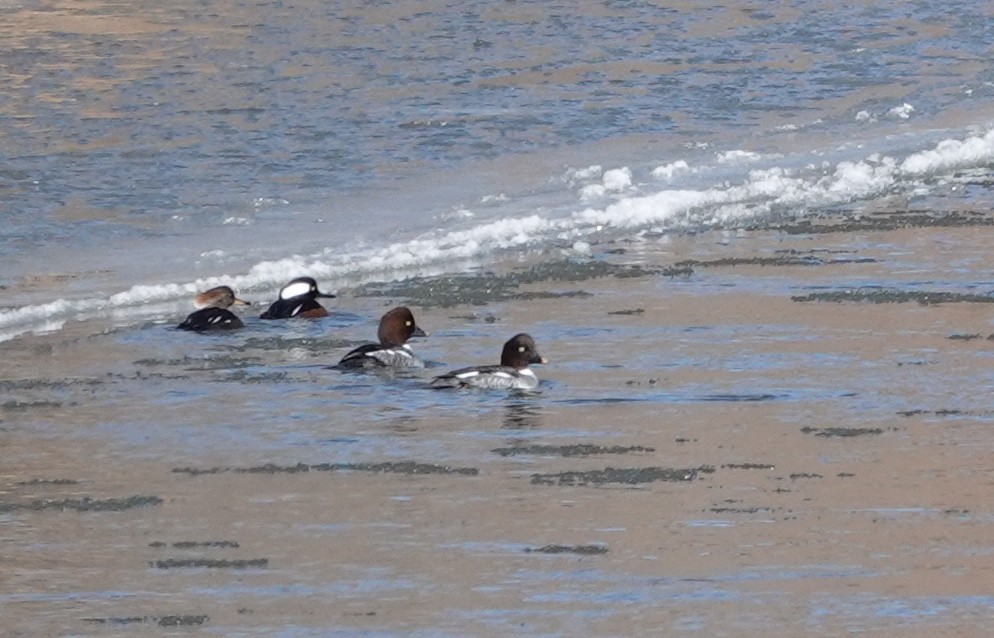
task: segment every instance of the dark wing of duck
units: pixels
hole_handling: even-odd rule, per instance
[[[514,388],[515,380],[519,375],[517,370],[511,367],[499,365],[490,365],[457,369],[436,377],[431,381],[431,387],[442,388],[478,387],[495,389]]]
[[[327,310],[319,303],[316,300],[308,298],[293,298],[291,299],[280,299],[273,303],[260,317],[262,319],[283,319],[295,317],[318,317],[327,316]]]
[[[407,368],[424,368],[424,363],[409,350],[402,346],[396,347],[388,347],[381,344],[366,344],[348,353],[339,363],[337,367],[350,369],[363,368],[381,369],[386,368],[400,369]]]
[[[189,315],[182,323],[177,326],[178,329],[201,332],[205,331],[238,329],[245,326],[238,316],[226,309],[209,307],[197,311]]]
[[[353,350],[344,356],[337,366],[344,368],[359,368],[383,365],[379,360],[368,355],[384,348],[379,344],[370,343],[361,346]]]

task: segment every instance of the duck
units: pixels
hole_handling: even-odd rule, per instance
[[[265,320],[282,319],[297,317],[312,318],[323,317],[328,315],[327,311],[315,298],[335,298],[334,294],[320,292],[315,280],[310,277],[299,277],[290,281],[281,288],[278,300],[271,304],[267,310],[261,314],[260,318]]]
[[[412,311],[408,307],[400,306],[390,310],[381,317],[377,334],[379,343],[369,343],[354,349],[343,357],[337,367],[344,368],[384,369],[389,368],[424,368],[424,362],[417,357],[406,342],[413,337],[425,337],[429,335],[416,324]]]
[[[227,286],[218,286],[200,293],[194,298],[194,305],[199,309],[188,316],[177,328],[184,330],[200,332],[215,330],[224,330],[239,329],[245,326],[240,318],[228,309],[233,305],[252,305],[248,302],[237,298],[233,289]]]
[[[549,362],[538,353],[533,337],[525,333],[519,333],[505,343],[502,350],[500,365],[489,365],[457,369],[436,377],[430,383],[433,388],[470,388],[535,390],[538,386],[540,381],[529,366],[533,364],[543,364]]]

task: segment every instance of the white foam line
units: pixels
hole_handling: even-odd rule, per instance
[[[903,161],[873,154],[860,161],[846,161],[820,169],[790,170],[778,167],[751,171],[740,184],[723,183],[703,190],[665,190],[643,195],[618,196],[617,201],[603,208],[586,208],[555,220],[536,215],[490,221],[466,230],[444,232],[355,254],[294,256],[257,264],[243,275],[205,278],[183,284],[139,285],[106,298],[58,301],[0,312],[0,342],[35,329],[40,324],[74,317],[85,318],[149,304],[174,301],[194,295],[197,291],[225,283],[239,290],[270,288],[304,273],[322,280],[350,280],[428,268],[478,258],[492,252],[536,245],[552,240],[573,241],[605,228],[634,229],[660,225],[672,228],[732,224],[779,210],[800,210],[860,201],[891,193],[898,188],[920,187],[923,180],[955,170],[985,165],[994,161],[994,129],[982,134],[939,142],[934,148],[910,154]],[[627,168],[602,173],[625,177],[624,187],[630,186]]]

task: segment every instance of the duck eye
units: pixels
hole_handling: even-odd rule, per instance
[[[518,351],[523,353],[524,352],[526,351],[526,348],[523,346],[519,346]]]
[[[411,321],[407,321],[406,320],[405,325],[408,326],[408,327],[412,325],[412,323]]]

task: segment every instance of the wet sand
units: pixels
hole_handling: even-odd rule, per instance
[[[509,264],[493,276],[438,279],[356,289],[339,301],[358,315],[375,317],[387,304],[409,302],[432,335],[414,348],[447,368],[494,359],[503,339],[521,329],[532,333],[550,364],[537,370],[544,386],[537,395],[431,392],[422,383],[442,366],[410,378],[351,377],[321,368],[369,331],[369,322],[325,334],[318,328],[285,337],[294,347],[274,347],[272,338],[206,342],[205,356],[182,355],[182,343],[149,357],[132,334],[162,326],[115,330],[96,337],[39,336],[12,345],[16,361],[44,358],[31,375],[7,369],[0,425],[4,460],[0,480],[0,588],[6,636],[150,634],[451,636],[820,635],[983,636],[994,626],[990,426],[994,422],[990,292],[994,228],[977,219],[953,224],[918,223],[780,231],[712,233],[595,245],[598,261]],[[133,398],[136,388],[163,398],[144,414]]]

